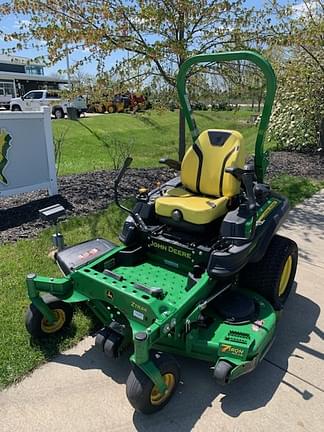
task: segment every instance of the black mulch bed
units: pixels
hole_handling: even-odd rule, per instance
[[[279,152],[272,152],[270,155],[270,163],[267,172],[267,178],[271,179],[279,174],[285,174],[300,176],[304,176],[319,180],[324,180],[324,159],[323,155],[317,154],[307,154],[288,152],[281,151]]]
[[[98,171],[76,175],[59,177],[59,196],[48,197],[46,192],[35,192],[7,198],[0,198],[0,243],[14,242],[18,239],[35,237],[39,231],[49,225],[39,218],[38,210],[52,204],[59,203],[65,207],[70,215],[83,215],[105,209],[113,200],[113,181],[116,171]],[[279,174],[301,175],[324,180],[324,159],[319,157],[319,155],[299,154],[287,152],[276,152],[271,154],[270,163],[267,176],[268,180]],[[126,174],[124,179],[120,186],[120,196],[124,198],[135,195],[139,187],[143,186],[152,189],[160,182],[162,183],[174,176],[174,172],[167,169],[129,169]]]
[[[67,210],[68,215],[84,215],[105,209],[113,200],[113,181],[116,175],[116,171],[98,171],[76,175],[64,176],[58,179],[59,195],[48,197],[47,191],[36,192],[5,198],[0,198],[0,244],[8,242],[16,241],[17,239],[34,237],[41,230],[49,225],[39,218],[38,210],[51,205],[58,203],[62,204]],[[170,170],[164,169],[129,169],[119,187],[120,197],[124,198],[134,196],[140,187],[146,187],[151,189],[157,186],[157,182],[164,183],[175,174]]]

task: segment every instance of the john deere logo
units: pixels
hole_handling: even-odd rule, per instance
[[[11,145],[12,136],[3,128],[1,128],[0,131],[0,185],[1,183],[5,185],[9,184],[8,183],[8,180],[4,172],[8,164],[8,152]]]
[[[151,241],[151,242],[148,246],[149,248],[153,248],[158,249],[162,251],[168,252],[191,260],[191,256],[192,258],[191,252],[189,252],[179,249],[176,248],[171,245],[166,244],[157,242],[158,241]]]
[[[114,296],[112,291],[110,290],[108,290],[107,293],[107,297],[111,300],[112,300]]]

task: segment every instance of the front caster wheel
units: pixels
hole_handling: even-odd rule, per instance
[[[109,329],[106,327],[105,327],[99,331],[96,336],[95,341],[95,347],[101,352],[103,352],[105,343],[109,334]]]
[[[52,309],[56,319],[53,323],[48,322],[39,310],[32,304],[28,307],[25,318],[25,322],[26,328],[30,335],[35,338],[48,337],[49,335],[58,333],[70,324],[73,316],[73,310],[70,304],[64,302],[52,296],[48,295],[43,297],[44,302]]]
[[[120,354],[119,349],[123,339],[123,337],[117,333],[111,330],[105,342],[103,350],[106,357],[111,358],[115,358],[119,357]]]
[[[216,379],[217,383],[224,386],[228,383],[231,370],[233,369],[233,365],[230,363],[223,360],[220,360],[216,365],[214,371],[214,378]]]
[[[115,331],[111,328],[104,327],[98,334],[95,339],[95,345],[98,350],[103,353],[109,358],[115,358],[119,357],[120,353],[119,349],[123,341],[123,336]]]
[[[160,393],[158,389],[151,380],[139,367],[135,366],[128,377],[126,385],[126,393],[129,401],[136,410],[144,414],[151,414],[161,409],[169,402],[178,383],[180,378],[180,372],[178,364],[173,357],[163,353],[163,354],[156,353],[153,360],[155,364],[159,369],[167,387],[166,391],[164,393]]]

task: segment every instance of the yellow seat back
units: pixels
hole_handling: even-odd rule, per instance
[[[243,168],[245,161],[245,154],[242,135],[238,131],[209,129],[201,133],[198,139],[198,142],[189,148],[184,157],[181,167],[181,181],[184,187],[195,193],[219,197],[223,196],[227,197],[231,197],[239,193],[240,187],[240,182],[234,178],[232,174],[224,172],[226,167],[236,167]]]

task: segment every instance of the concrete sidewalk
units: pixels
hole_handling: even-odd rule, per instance
[[[56,431],[72,432],[119,431],[205,431],[240,431],[249,432],[281,430],[290,431],[323,431],[324,417],[324,393],[323,336],[324,318],[320,311],[324,301],[324,190],[292,211],[281,232],[295,240],[299,246],[300,254],[296,290],[289,298],[279,328],[277,339],[266,358],[254,372],[241,378],[227,387],[221,388],[214,381],[206,363],[180,358],[182,380],[170,404],[162,411],[152,416],[144,416],[134,412],[125,395],[125,384],[130,368],[127,358],[113,361],[107,359],[93,348],[94,338],[88,337],[78,345],[37,370],[19,384],[0,393],[0,432]]]

